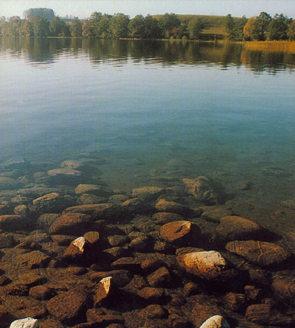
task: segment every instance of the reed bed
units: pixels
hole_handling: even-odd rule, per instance
[[[295,54],[295,41],[250,41],[244,43],[244,46],[246,50],[257,51],[278,52],[284,52],[288,53]]]

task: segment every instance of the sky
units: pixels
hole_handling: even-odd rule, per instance
[[[68,15],[77,16],[81,18],[89,17],[92,12],[97,11],[110,14],[122,12],[132,17],[138,14],[162,14],[168,12],[172,12],[180,14],[198,14],[225,15],[229,13],[235,16],[240,16],[245,15],[248,17],[258,15],[261,11],[265,11],[271,14],[279,13],[283,13],[291,17],[295,17],[295,0],[0,0],[0,17],[4,16],[8,17],[17,15],[22,17],[25,10],[29,8],[40,7],[52,8],[57,16],[63,16]]]

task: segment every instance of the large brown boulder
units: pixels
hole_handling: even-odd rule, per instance
[[[201,202],[205,204],[210,205],[216,204],[224,202],[224,191],[221,185],[212,180],[208,178],[203,176],[198,177],[193,179],[187,178],[183,179],[184,184],[187,192],[194,196],[194,198]]]
[[[72,291],[63,292],[52,298],[47,302],[47,309],[50,314],[54,317],[61,321],[62,323],[69,324],[76,322],[84,316],[86,310],[87,302],[87,298],[88,300],[87,294],[81,291],[71,290]]]
[[[263,267],[268,266],[277,265],[287,260],[290,255],[288,251],[281,246],[273,243],[250,240],[246,241],[231,241],[226,244],[226,249],[231,252],[241,256],[251,262],[259,265]]]
[[[192,234],[193,226],[192,222],[185,220],[182,220],[178,221],[174,221],[164,224],[160,229],[160,234],[161,238],[169,242],[174,243],[182,243],[189,240]]]
[[[81,234],[81,231],[85,231],[85,228],[87,231],[87,226],[92,220],[90,216],[85,214],[75,213],[68,213],[70,214],[66,214],[62,215],[55,220],[52,224],[49,229],[50,234],[60,234],[77,235]]]
[[[219,224],[216,229],[217,234],[227,241],[233,240],[248,240],[258,238],[263,235],[264,229],[260,225],[253,221],[249,219],[238,216],[226,216],[221,219]]]
[[[185,271],[189,273],[197,276],[204,279],[209,280],[216,279],[223,275],[224,272],[227,267],[226,261],[220,253],[216,251],[197,251],[178,255],[177,260],[179,264]]]
[[[98,219],[114,220],[115,221],[119,219],[125,214],[124,210],[122,206],[110,203],[100,203],[102,204],[97,204],[79,205],[67,208],[64,210],[64,214],[76,213],[87,214],[92,216],[93,218]]]

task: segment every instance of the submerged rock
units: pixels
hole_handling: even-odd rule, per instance
[[[59,212],[68,206],[69,206],[73,204],[73,200],[68,196],[62,196],[58,193],[57,192],[53,192],[44,195],[33,200],[33,207],[37,212],[42,213],[54,213]]]
[[[257,264],[261,266],[268,266],[277,265],[287,260],[290,255],[288,251],[281,246],[273,243],[250,240],[248,241],[234,241],[226,243],[226,249],[231,252],[241,256],[253,263]]]
[[[80,205],[67,208],[64,211],[65,214],[74,213],[88,214],[92,216],[96,219],[106,219],[115,220],[121,218],[124,213],[122,206],[110,203],[101,203],[103,204],[98,204]]]
[[[177,260],[179,264],[185,271],[189,273],[208,280],[215,279],[221,276],[226,268],[227,264],[226,261],[220,253],[216,251],[202,251],[198,252],[193,252],[182,254],[177,256]]]
[[[75,192],[77,195],[86,194],[93,194],[99,196],[106,197],[110,195],[110,191],[106,190],[106,188],[102,186],[93,184],[80,184],[75,188]]]
[[[78,161],[74,160],[66,160],[61,163],[61,167],[66,168],[74,169],[78,169],[81,165],[82,164]]]
[[[233,240],[248,240],[263,237],[264,229],[260,225],[253,221],[249,219],[238,216],[225,216],[220,220],[220,224],[217,226],[216,231],[219,236],[228,241]]]
[[[78,235],[82,232],[86,230],[87,230],[87,226],[92,220],[90,216],[85,214],[75,213],[68,213],[70,214],[65,214],[55,219],[55,220],[52,224],[49,229],[50,234],[61,234]]]
[[[192,224],[190,221],[182,220],[180,221],[174,221],[163,225],[160,229],[160,234],[161,238],[169,242],[173,242],[178,243],[186,241],[188,241],[190,236],[192,232]]]
[[[81,172],[77,170],[73,169],[69,167],[65,167],[63,168],[58,168],[50,170],[47,173],[48,175],[53,177],[56,176],[62,175],[69,176],[80,176],[81,174]]]
[[[213,316],[208,319],[202,324],[200,328],[230,328],[229,324],[228,323],[225,318],[220,315],[217,315]]]
[[[11,188],[11,187],[15,187],[17,183],[13,178],[2,176],[0,176],[0,189]]]
[[[224,201],[224,191],[222,186],[218,184],[214,181],[206,177],[202,176],[192,179],[186,178],[182,180],[184,184],[188,193],[192,194],[196,199],[206,204],[210,205],[214,204],[223,203]]]
[[[172,201],[161,198],[161,199],[158,200],[155,205],[156,210],[162,212],[170,212],[180,214],[186,214],[184,213],[188,212],[188,208],[174,201]]]
[[[28,317],[28,318],[17,320],[11,323],[11,324],[9,328],[37,328],[39,327],[39,323],[37,319],[32,318]]]
[[[152,200],[157,198],[164,190],[163,188],[156,186],[146,186],[142,187],[136,188],[132,190],[132,196],[135,197],[143,198],[147,200]]]
[[[6,231],[11,231],[13,232],[25,229],[29,226],[29,223],[27,218],[19,215],[0,215],[0,229]]]

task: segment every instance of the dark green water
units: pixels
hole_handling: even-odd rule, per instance
[[[23,42],[2,40],[0,50],[0,161],[2,176],[8,162],[14,161],[31,165],[36,172],[57,167],[62,160],[92,157],[97,161],[100,178],[114,188],[129,190],[133,187],[148,184],[175,184],[180,178],[206,175],[221,181],[233,196],[232,203],[242,213],[253,216],[276,229],[287,233],[289,238],[295,238],[291,232],[295,225],[294,209],[282,205],[282,201],[295,199],[295,55],[279,53],[248,52],[240,45],[221,45],[188,43],[69,40],[32,40]]]

